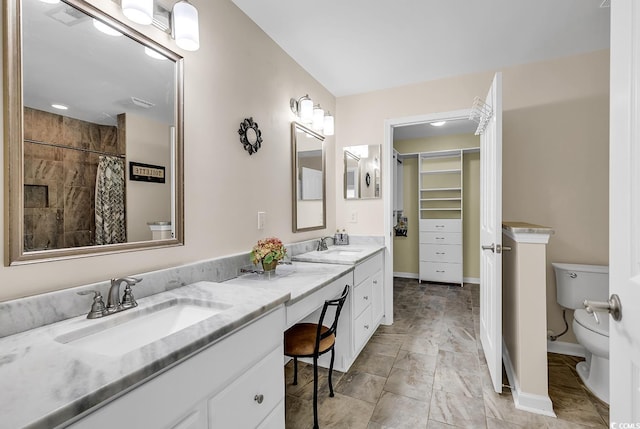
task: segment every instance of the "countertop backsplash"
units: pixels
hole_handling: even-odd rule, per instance
[[[91,295],[79,296],[78,292],[88,290],[99,290],[106,301],[111,280],[105,281],[3,302],[0,302],[0,338],[4,337],[81,315],[89,311],[92,300]],[[144,280],[134,287],[134,295],[139,299],[200,281],[222,282],[237,277],[239,268],[248,264],[250,252],[246,252],[192,263],[175,267],[144,273],[133,273],[127,274],[136,277],[140,277]],[[313,239],[286,245],[289,257],[315,250],[319,239]],[[373,244],[384,245],[384,236],[364,236],[350,235],[350,244]]]

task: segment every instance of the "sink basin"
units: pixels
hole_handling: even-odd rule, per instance
[[[326,251],[326,253],[349,256],[352,255],[356,255],[364,251],[364,249],[356,248],[342,248],[338,246],[335,246]]]
[[[187,299],[172,299],[138,311],[130,310],[100,319],[98,323],[66,333],[54,339],[58,342],[82,349],[87,351],[109,356],[120,356],[173,334],[232,307],[225,303]]]

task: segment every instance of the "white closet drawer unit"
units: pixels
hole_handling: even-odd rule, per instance
[[[462,245],[462,233],[451,233],[429,232],[419,232],[419,244],[434,244],[438,245],[447,244]]]
[[[282,348],[278,347],[257,364],[243,374],[228,387],[210,400],[208,404],[211,428],[255,428],[267,417],[282,400],[284,396]]]
[[[370,336],[373,329],[372,319],[371,306],[368,306],[363,312],[362,314],[355,319],[354,334],[354,344],[356,353],[363,347]]]
[[[462,232],[462,223],[460,219],[420,219],[419,231],[455,232]]]
[[[462,245],[439,245],[435,246],[430,244],[420,244],[420,258],[422,261],[443,262],[462,263]]]
[[[366,279],[363,283],[357,286],[354,291],[354,316],[358,316],[365,308],[371,304],[372,300],[372,277]]]
[[[427,279],[432,281],[451,282],[460,282],[462,278],[462,264],[456,263],[433,262],[421,261],[420,264],[420,279]]]

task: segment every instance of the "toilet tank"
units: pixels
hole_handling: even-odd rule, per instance
[[[583,303],[585,299],[599,301],[606,301],[609,297],[609,287],[608,266],[598,265],[567,264],[563,263],[552,263],[555,272],[557,295],[557,302],[563,307],[571,309],[578,309],[584,308]]]

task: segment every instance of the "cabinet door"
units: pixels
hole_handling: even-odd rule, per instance
[[[257,429],[283,429],[285,426],[285,406],[284,399],[260,425]]]
[[[202,429],[207,428],[207,424],[206,407],[204,403],[201,403],[197,408],[190,412],[182,419],[178,423],[174,425],[170,426],[170,429]]]
[[[364,346],[374,330],[372,319],[371,305],[364,310],[362,314],[355,319],[354,328],[354,344],[356,353],[360,351]]]
[[[353,304],[354,311],[353,315],[356,317],[361,314],[364,309],[371,304],[372,300],[372,278],[367,278],[366,280],[357,286],[354,291],[354,306]]]

